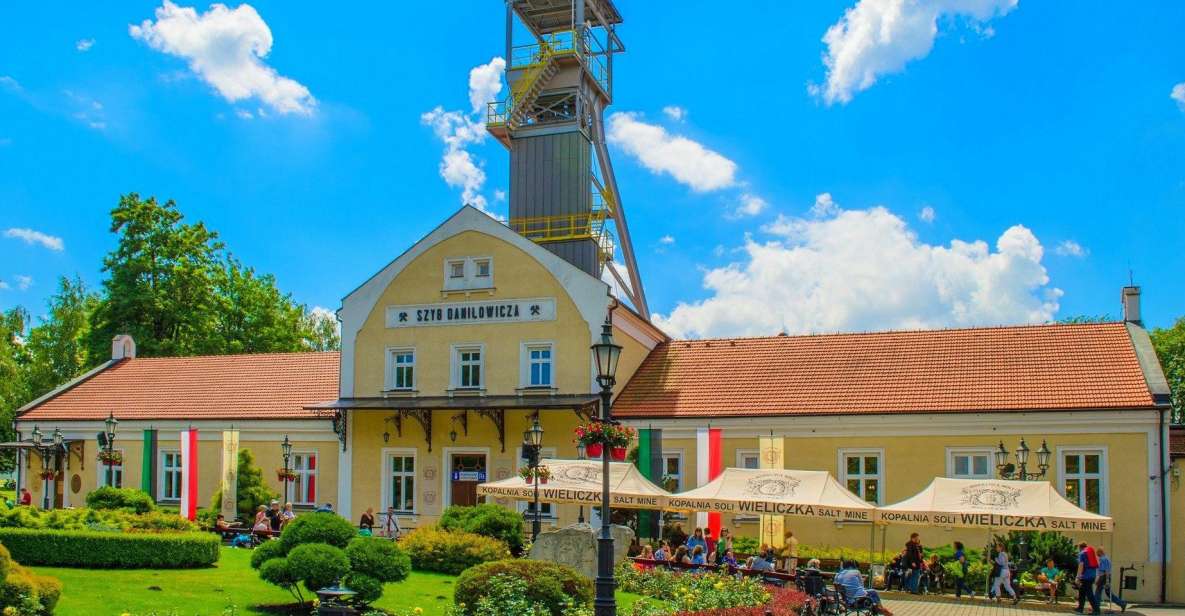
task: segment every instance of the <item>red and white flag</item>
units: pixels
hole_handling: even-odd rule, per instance
[[[718,477],[723,472],[722,447],[722,430],[718,428],[697,428],[697,485],[702,486]],[[717,512],[698,512],[696,526],[710,531],[713,539],[718,539],[721,526],[721,514]]]
[[[192,521],[196,521],[197,497],[198,460],[198,430],[190,428],[186,430],[182,430],[180,434],[181,460],[182,471],[181,484],[180,515]]]

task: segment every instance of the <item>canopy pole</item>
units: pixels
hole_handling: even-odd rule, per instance
[[[869,562],[869,574],[866,583],[866,588],[870,589],[873,588],[873,577],[872,573],[873,569],[873,561],[875,550],[875,545],[876,525],[874,521],[870,525],[870,539]]]
[[[989,526],[987,530],[988,536],[988,543],[986,548],[985,555],[989,569],[989,573],[985,585],[984,595],[985,599],[990,601],[991,597],[990,596],[991,586],[993,582],[991,571],[994,566],[991,554],[994,548],[993,533],[993,529]]]

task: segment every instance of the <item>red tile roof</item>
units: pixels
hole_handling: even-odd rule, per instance
[[[891,413],[1154,408],[1154,404],[1126,327],[1121,323],[1104,323],[750,338],[666,342],[656,347],[629,381],[614,404],[614,416],[641,417],[868,414]]]
[[[100,420],[112,413],[119,419],[270,419],[312,417],[313,413],[302,408],[313,403],[338,398],[339,352],[312,352],[211,356],[125,359],[54,395],[22,413],[18,420]]]

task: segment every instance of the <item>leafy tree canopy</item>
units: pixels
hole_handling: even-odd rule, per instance
[[[1180,317],[1170,328],[1157,328],[1149,332],[1171,390],[1171,397],[1172,419],[1173,423],[1185,423],[1185,317]]]

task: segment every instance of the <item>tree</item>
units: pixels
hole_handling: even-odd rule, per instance
[[[1171,391],[1171,421],[1178,424],[1185,423],[1185,317],[1180,317],[1170,328],[1156,328],[1151,333],[1151,338],[1162,366]]]
[[[0,440],[11,441],[15,436],[12,425],[15,410],[29,400],[26,374],[28,362],[28,353],[25,347],[24,335],[28,320],[28,313],[18,306],[0,314]],[[15,455],[10,451],[5,451],[0,457],[0,472],[11,472],[15,465]]]
[[[1075,315],[1061,318],[1056,321],[1059,324],[1081,324],[1104,323],[1115,321],[1109,314],[1101,314],[1099,315]]]
[[[304,315],[304,327],[306,331],[306,343],[309,349],[315,351],[339,351],[341,340],[337,321],[335,316],[327,311],[315,309],[311,311],[306,311]]]
[[[304,342],[311,333],[306,326],[303,307],[293,302],[290,295],[283,294],[276,288],[274,276],[267,274],[257,276],[253,268],[245,267],[229,256],[220,270],[217,282],[218,288],[217,337],[225,343],[219,353],[255,353],[305,350]]]
[[[240,449],[238,453],[236,498],[238,516],[248,524],[252,523],[255,513],[259,506],[268,506],[271,500],[279,498],[279,494],[270,490],[263,480],[262,472],[255,462],[253,453],[247,449]],[[222,490],[217,490],[211,499],[211,508],[216,511],[221,510]]]
[[[99,296],[89,291],[79,276],[72,279],[60,277],[58,292],[48,300],[48,316],[29,332],[26,348],[29,354],[28,375],[28,387],[32,396],[39,396],[78,376],[98,362],[91,360],[88,350],[91,316],[101,303]]]

